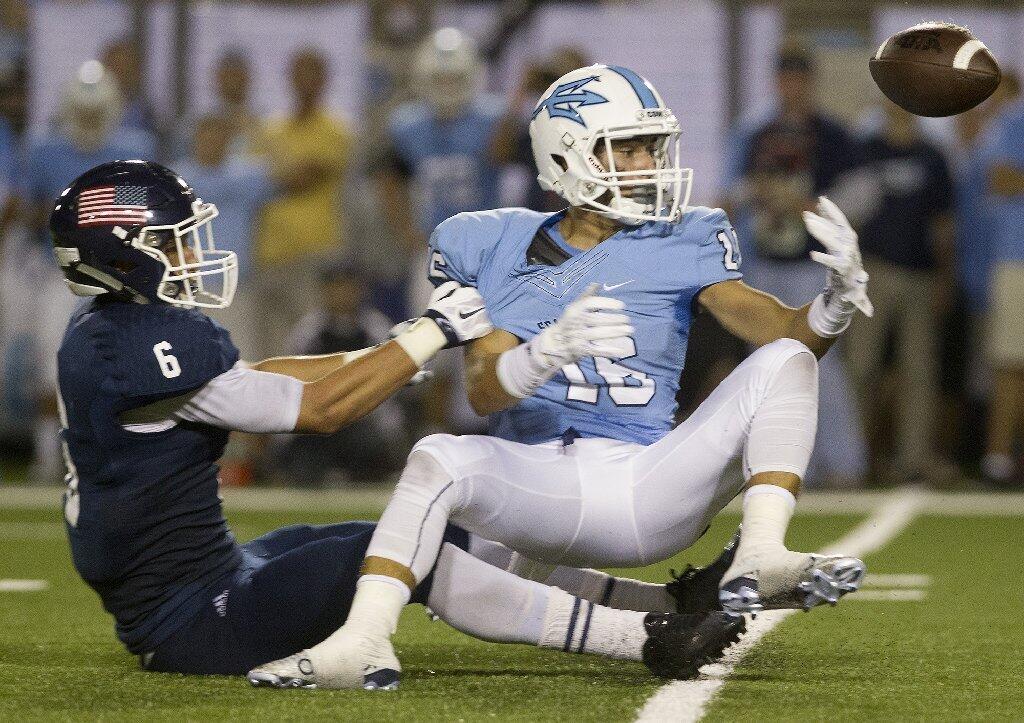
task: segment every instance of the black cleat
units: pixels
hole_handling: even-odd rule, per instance
[[[717,559],[705,567],[701,568],[688,565],[680,575],[671,570],[673,580],[666,585],[666,590],[675,599],[678,613],[699,614],[721,609],[719,597],[719,585],[723,576],[732,564],[740,538],[741,531],[739,528]]]
[[[648,638],[643,645],[642,658],[644,663],[652,673],[660,677],[674,679],[690,679],[697,676],[701,666],[718,660],[729,646],[738,641],[746,628],[743,616],[718,611],[714,611],[703,615],[670,613],[650,613],[643,619]]]

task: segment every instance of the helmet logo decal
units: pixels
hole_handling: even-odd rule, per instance
[[[150,218],[147,205],[146,187],[126,185],[122,186],[106,185],[84,189],[78,197],[77,227],[102,226],[114,226],[120,224],[140,225],[146,223]]]
[[[564,83],[556,87],[548,97],[541,100],[533,112],[534,119],[542,110],[547,109],[550,118],[560,117],[568,119],[586,127],[586,123],[578,111],[579,107],[607,103],[607,98],[593,91],[583,89],[588,83],[600,79],[596,75]]]

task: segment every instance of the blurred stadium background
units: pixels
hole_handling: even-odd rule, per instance
[[[921,482],[952,489],[987,486],[1019,489],[1024,386],[1024,109],[1017,97],[1016,70],[1024,66],[1024,4],[1017,2],[914,3],[805,1],[431,2],[427,0],[348,2],[117,2],[113,0],[1,0],[0,16],[0,484],[61,484],[52,359],[74,300],[62,285],[43,228],[49,203],[73,177],[98,162],[124,156],[154,158],[181,172],[222,214],[213,226],[219,243],[240,253],[244,270],[235,306],[222,315],[246,358],[354,349],[381,340],[391,324],[417,312],[425,298],[423,245],[432,225],[451,213],[509,204],[557,209],[536,187],[525,128],[534,102],[553,78],[584,63],[625,64],[652,80],[682,121],[684,164],[695,169],[694,203],[726,206],[740,232],[747,280],[796,305],[811,299],[823,284],[821,269],[810,262],[798,212],[825,191],[846,209],[861,231],[878,316],[860,319],[823,366],[819,446],[809,485],[842,488]],[[403,393],[361,423],[332,438],[234,439],[224,466],[225,484],[287,484],[318,488],[377,484],[399,468],[412,441],[433,430],[478,431],[483,426],[462,400],[457,354],[439,362],[435,381]],[[989,46],[1006,71],[997,96],[959,118],[917,121],[884,105],[867,72],[867,59],[887,35],[929,18],[966,25]],[[704,322],[696,328],[680,402],[683,415],[747,352],[721,330]]]

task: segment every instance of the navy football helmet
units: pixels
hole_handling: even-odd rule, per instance
[[[163,302],[186,307],[223,308],[230,304],[237,286],[238,262],[234,252],[215,249],[211,221],[219,213],[213,204],[203,202],[184,179],[169,169],[149,161],[127,160],[104,163],[79,176],[57,199],[50,217],[50,229],[57,259],[71,292],[80,296],[108,294],[139,303]]]

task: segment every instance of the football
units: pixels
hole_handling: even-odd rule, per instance
[[[922,116],[941,117],[958,114],[971,109],[990,96],[1000,82],[1000,69],[993,55],[984,44],[965,28],[943,22],[929,22],[914,26],[885,40],[869,63],[870,74],[882,92],[892,101],[909,112]]]

